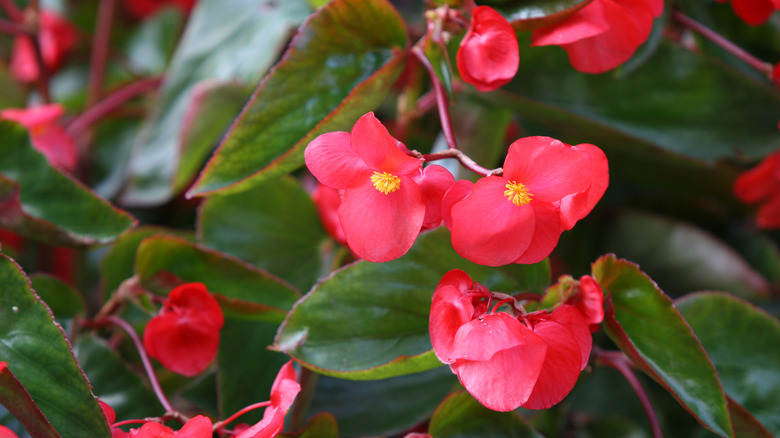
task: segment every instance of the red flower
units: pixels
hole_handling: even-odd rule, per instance
[[[479,264],[497,266],[512,263],[535,263],[547,257],[554,248],[562,231],[570,228],[590,211],[604,192],[608,183],[607,162],[602,152],[593,145],[570,146],[549,137],[530,137],[516,140],[510,147],[503,168],[503,176],[491,176],[479,179],[475,185],[463,179],[452,186],[443,199],[444,220],[451,232],[453,248],[462,256]]]
[[[338,209],[341,204],[341,195],[340,191],[319,183],[312,194],[313,201],[317,209],[320,220],[328,234],[334,238],[339,244],[346,245],[346,239],[338,217]]]
[[[302,388],[297,381],[297,375],[293,367],[292,361],[288,361],[280,370],[272,386],[271,393],[271,403],[265,410],[262,420],[253,426],[242,431],[236,438],[270,438],[275,437],[282,431],[284,424],[284,418],[287,412],[293,403],[295,398]]]
[[[762,204],[758,211],[757,222],[759,227],[767,229],[780,228],[780,149],[768,156],[757,166],[741,174],[735,182],[734,191],[737,198],[746,203],[754,203],[761,202]]]
[[[4,426],[0,425],[0,438],[19,438],[13,431]]]
[[[535,30],[532,35],[532,46],[558,45],[565,49],[574,68],[585,73],[602,73],[616,67],[630,58],[636,50],[648,37],[652,28],[654,18],[660,16],[663,10],[663,0],[595,0],[559,23]]]
[[[124,7],[134,16],[141,19],[145,18],[153,14],[166,5],[170,5],[178,8],[185,13],[189,13],[197,0],[123,0]]]
[[[483,286],[475,282],[463,271],[453,270],[446,274],[439,283],[433,296],[429,323],[432,346],[437,357],[451,368],[465,388],[483,405],[496,411],[510,411],[522,406],[531,409],[545,409],[561,401],[572,389],[580,372],[587,363],[591,347],[591,339],[587,324],[576,308],[563,304],[550,314],[543,312],[515,316],[505,312],[490,311],[491,293]]]
[[[765,22],[775,10],[780,9],[780,1],[776,0],[732,0],[731,2],[734,12],[744,21],[748,24],[755,26],[759,25]],[[726,0],[716,0],[723,3]]]
[[[44,63],[49,73],[56,71],[64,60],[65,54],[73,48],[78,39],[77,29],[64,18],[53,12],[46,10],[41,10],[39,14],[39,28],[38,39]],[[33,82],[37,80],[39,75],[39,70],[32,42],[26,37],[19,36],[15,38],[12,50],[10,70],[13,76],[22,82]]]
[[[566,304],[573,306],[579,311],[590,326],[591,332],[596,331],[599,324],[603,321],[604,315],[604,295],[600,286],[592,276],[585,275],[580,278],[578,290],[566,302]]]
[[[52,166],[71,172],[75,171],[78,163],[77,147],[74,140],[57,121],[64,115],[64,108],[59,104],[51,104],[42,106],[22,109],[7,109],[0,111],[0,118],[15,121],[26,127],[29,131],[33,147],[44,155]]]
[[[468,31],[461,41],[457,54],[457,66],[463,80],[473,85],[480,91],[492,91],[511,81],[518,69],[519,63],[519,48],[516,34],[510,23],[497,11],[487,6],[478,6],[472,12],[472,17]]]
[[[113,426],[116,421],[116,415],[114,409],[109,405],[101,400],[98,400],[100,406],[106,418],[111,430],[112,438],[127,438],[131,436],[129,433],[124,431],[117,427]],[[0,438],[2,438],[1,434]]]
[[[406,253],[425,224],[434,221],[426,211],[426,205],[436,205],[439,201],[426,202],[425,192],[438,192],[420,186],[427,180],[434,185],[446,183],[434,166],[428,166],[423,170],[421,161],[406,154],[403,145],[392,137],[371,112],[357,120],[351,132],[333,132],[320,135],[309,144],[305,152],[306,165],[315,177],[323,184],[343,192],[342,202],[338,209],[338,217],[348,245],[356,255],[368,261],[381,262],[392,260]]]
[[[130,429],[130,437],[137,438],[212,438],[213,434],[211,420],[204,416],[199,415],[190,419],[179,431],[175,432],[170,428],[160,423],[152,422],[146,423],[139,429]]]
[[[202,283],[189,283],[174,288],[167,297],[159,314],[150,320],[145,329],[143,339],[144,345],[149,355],[159,360],[161,364],[172,371],[187,376],[194,376],[204,371],[215,358],[219,344],[219,334],[224,322],[223,314],[218,303],[209,293]]]

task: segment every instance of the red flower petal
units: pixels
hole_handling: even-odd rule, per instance
[[[734,186],[734,191],[737,198],[746,203],[754,203],[763,200],[780,189],[780,150],[769,155],[756,166],[751,169],[744,172],[736,179]]]
[[[442,200],[442,214],[444,222],[448,229],[452,230],[452,207],[466,197],[471,194],[474,186],[474,183],[468,180],[458,180],[445,194]]]
[[[611,27],[605,18],[604,5],[599,1],[592,1],[584,7],[575,12],[562,22],[535,30],[532,35],[531,42],[531,46],[558,45],[569,44],[583,39],[592,37],[607,32]]]
[[[280,370],[272,386],[271,393],[271,404],[265,411],[262,420],[253,426],[242,431],[236,438],[270,438],[275,437],[282,431],[284,424],[284,418],[287,412],[292,405],[296,396],[300,392],[301,387],[297,380],[297,375],[293,367],[293,362],[289,360]]]
[[[580,277],[579,286],[579,294],[566,302],[578,309],[588,324],[592,326],[599,324],[603,321],[604,315],[604,295],[600,286],[593,277],[587,275]]]
[[[215,358],[219,344],[219,332],[224,322],[222,312],[217,302],[208,292],[204,284],[197,283],[188,283],[173,289],[166,300],[160,313],[149,321],[144,332],[143,343],[149,355],[159,360],[161,364],[170,370],[186,376],[194,376],[204,371]]]
[[[373,112],[369,112],[360,118],[353,127],[351,134],[351,148],[365,163],[371,169],[390,173],[397,176],[412,174],[422,168],[421,161],[406,154],[398,146],[399,142],[391,136],[383,124],[374,116]]]
[[[1,425],[0,426],[0,438],[19,438],[15,433],[6,427]]]
[[[139,430],[133,429],[130,430],[130,436],[134,438],[209,438],[213,436],[211,421],[206,417],[199,415],[190,419],[180,430],[176,432],[161,423],[151,422],[144,424]]]
[[[39,15],[39,31],[38,38],[44,63],[51,74],[61,65],[67,52],[71,50],[77,41],[78,35],[76,28],[64,18],[57,14],[48,10],[42,10]],[[12,51],[10,70],[14,77],[23,82],[33,82],[38,79],[39,71],[34,49],[28,37],[16,37]]]
[[[351,134],[344,132],[331,132],[319,136],[309,143],[304,153],[306,166],[313,175],[323,184],[336,189],[345,189],[350,186],[363,182],[370,177],[371,171],[357,154],[350,148]]]
[[[748,24],[755,26],[762,24],[769,18],[776,8],[772,1],[768,0],[732,0],[732,7],[735,13],[744,21]]]
[[[463,295],[463,290],[448,284],[442,285],[443,278],[433,295],[429,321],[429,328],[432,346],[437,357],[442,363],[449,364],[454,362],[455,337],[459,328],[471,320],[474,310],[471,299]]]
[[[498,312],[494,314],[486,314],[470,320],[459,327],[454,340],[452,354],[454,359],[463,359],[475,361],[487,361],[500,351],[524,344],[529,330],[514,317],[504,312]]]
[[[516,74],[519,64],[519,47],[516,35],[510,23],[498,12],[487,6],[478,6],[472,12],[472,18],[469,29],[461,41],[457,56],[457,66],[463,80],[473,85],[480,91],[489,91],[494,90],[509,82]]]
[[[757,219],[758,226],[765,229],[771,229],[780,228],[780,192],[776,192],[766,203],[759,208]]]
[[[526,250],[521,256],[514,260],[514,263],[525,264],[530,264],[539,262],[545,259],[556,247],[563,229],[560,223],[558,209],[551,204],[545,203],[536,203],[532,202],[535,218],[534,222],[535,224],[533,237]]]
[[[71,172],[75,171],[78,164],[78,156],[75,141],[57,121],[64,113],[64,108],[59,104],[50,104],[41,106],[22,109],[7,109],[0,111],[0,118],[16,121],[28,128],[33,146],[46,157],[51,166]]]
[[[600,148],[590,144],[581,144],[573,147],[573,149],[582,150],[586,152],[590,158],[590,171],[581,176],[590,182],[590,187],[585,191],[565,196],[561,199],[560,210],[561,221],[564,229],[569,230],[575,225],[577,221],[585,217],[594,207],[604,194],[608,186],[609,180],[608,162],[606,156]]]
[[[400,185],[397,190],[386,194],[376,189],[367,176],[364,185],[354,187],[345,191],[339,211],[339,217],[350,249],[363,259],[374,262],[383,262],[395,259],[406,253],[414,242],[421,228],[425,214],[425,209],[419,188],[412,179],[406,176],[400,176]]]
[[[442,221],[442,199],[451,186],[455,184],[455,179],[451,172],[438,164],[425,167],[420,177],[414,178],[421,190],[423,201],[425,205],[425,216],[422,227],[425,228],[434,228],[440,225]]]
[[[346,245],[346,239],[338,217],[338,209],[341,204],[341,194],[339,190],[330,187],[323,184],[318,184],[312,194],[312,199],[317,209],[320,220],[328,234],[334,238],[339,244]]]

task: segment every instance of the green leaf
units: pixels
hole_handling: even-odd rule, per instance
[[[223,196],[217,196],[207,199],[200,208],[197,225],[200,238],[205,245],[235,256],[249,263],[278,275],[306,292],[319,278],[322,267],[322,246],[327,237],[310,196],[295,179],[286,177],[266,181],[244,192]]]
[[[479,3],[491,6],[502,13],[513,25],[517,30],[526,31],[554,24],[563,20],[573,13],[590,3],[591,0],[484,0]]]
[[[117,421],[142,418],[162,415],[165,411],[154,394],[139,376],[128,368],[113,349],[107,345],[106,341],[92,334],[84,334],[79,337],[74,346],[74,353],[90,382],[96,396],[113,408],[117,416]]]
[[[27,390],[32,398],[55,429],[64,437],[111,437],[105,417],[82,371],[76,362],[62,330],[54,321],[51,312],[30,287],[29,280],[12,260],[0,254],[0,282],[3,286],[3,291],[0,295],[0,362],[6,362],[8,367]]]
[[[167,294],[170,289],[184,282],[203,282],[221,304],[223,310],[241,315],[273,321],[280,322],[299,296],[299,292],[293,287],[270,274],[225,254],[206,249],[182,239],[170,236],[151,236],[140,243],[136,255],[136,271],[142,285],[156,291]]]
[[[310,413],[329,412],[335,416],[343,434],[349,436],[382,436],[396,434],[417,424],[428,418],[439,404],[454,388],[459,387],[457,379],[448,366],[440,366],[428,371],[378,380],[366,381],[354,381],[325,376],[319,376],[309,410]]]
[[[752,414],[775,436],[780,435],[780,413],[777,408],[780,404],[780,376],[777,372],[780,368],[780,322],[765,312],[749,303],[724,293],[705,292],[686,296],[677,301],[677,306],[693,329],[716,368],[726,394]]]
[[[183,15],[178,8],[170,7],[164,7],[162,11],[144,19],[127,41],[124,50],[129,65],[135,71],[142,71],[152,74],[159,74],[163,72],[175,47],[183,25]]]
[[[339,438],[339,429],[335,418],[330,413],[320,413],[309,420],[303,432],[294,434],[286,434],[278,435],[282,438]]]
[[[607,233],[603,238],[602,252],[614,252],[641,265],[643,270],[657,282],[663,290],[670,294],[676,295],[701,290],[725,290],[744,297],[766,296],[769,289],[768,282],[758,273],[733,249],[712,235],[690,224],[659,216],[644,213],[628,212],[621,215],[606,228]]]
[[[486,408],[465,391],[458,391],[449,396],[437,409],[431,419],[428,431],[434,438],[465,438],[478,436],[485,438],[544,438],[533,429],[521,416],[514,412],[497,412]]]
[[[403,20],[386,0],[334,0],[319,9],[302,25],[282,59],[260,84],[234,125],[189,192],[187,196],[202,196],[218,191],[225,193],[243,190],[265,179],[286,173],[302,165],[305,146],[318,135],[330,131],[348,131],[359,117],[376,108],[383,100],[403,68],[406,53],[407,37]]]
[[[725,397],[715,369],[690,327],[675,308],[673,303],[637,265],[611,255],[600,257],[592,266],[593,275],[606,294],[604,327],[608,335],[636,365],[665,388],[673,396],[703,425],[721,436],[734,437]]]
[[[81,294],[66,283],[59,279],[51,275],[42,273],[37,273],[30,276],[31,283],[32,287],[43,301],[47,304],[54,316],[57,322],[62,325],[66,333],[71,333],[71,329],[72,320],[78,315],[85,315],[86,311],[86,304]]]
[[[28,432],[33,436],[37,438],[60,438],[60,435],[57,433],[30,396],[30,395],[24,387],[7,367],[5,362],[0,362],[0,403],[8,409],[19,421],[23,423]]]
[[[81,184],[50,167],[45,157],[31,146],[27,129],[13,122],[0,121],[0,134],[3,138],[0,147],[0,225],[33,239],[44,241],[51,244],[78,245],[104,244],[113,240],[120,234],[137,223],[129,214],[116,208],[96,196]]]
[[[513,293],[519,286],[499,270],[474,264],[458,256],[452,248],[448,231],[441,228],[419,236],[415,244],[404,257],[385,263],[357,262],[335,272],[299,301],[279,329],[274,347],[290,355],[305,366],[323,374],[349,379],[362,380],[378,379],[428,370],[441,365],[431,349],[428,324],[432,293],[442,276],[453,269],[462,269],[478,282],[502,292]]]
[[[182,168],[183,128],[185,116],[191,104],[196,84],[204,80],[211,79],[227,82],[237,81],[248,85],[256,83],[272,64],[289,36],[289,31],[304,19],[309,9],[304,0],[204,0],[197,3],[171,62],[157,103],[145,121],[143,131],[135,143],[136,150],[130,165],[130,184],[123,194],[122,201],[129,205],[141,205],[160,204],[170,199],[174,193],[174,181],[190,180],[198,168],[193,163],[201,164],[209,152],[207,143],[215,144],[228,124],[238,113],[235,104],[219,110],[223,113],[210,118],[209,138],[199,138],[200,147],[188,149],[187,166]],[[250,97],[248,88],[242,99]]]
[[[771,433],[749,412],[730,397],[727,397],[730,416],[734,426],[735,436],[741,438],[770,438],[777,435]]]

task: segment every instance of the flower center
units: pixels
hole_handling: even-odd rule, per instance
[[[386,172],[381,172],[375,171],[371,178],[370,178],[374,185],[377,190],[386,194],[392,193],[400,188],[401,181],[400,177],[391,174]]]
[[[528,188],[521,183],[510,181],[505,186],[507,190],[505,190],[504,195],[512,202],[517,206],[525,205],[530,202],[533,195],[529,192]]]

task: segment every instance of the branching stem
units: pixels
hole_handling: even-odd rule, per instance
[[[449,104],[447,99],[446,92],[437,75],[433,67],[423,51],[417,44],[412,49],[412,53],[417,57],[430,76],[438,108],[442,130],[445,140],[450,149],[458,149],[457,143],[452,128],[449,110]]]

